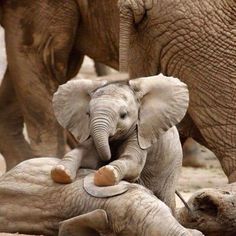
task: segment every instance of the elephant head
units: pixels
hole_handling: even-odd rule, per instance
[[[81,142],[87,139],[90,135],[92,136],[99,155],[104,160],[109,160],[111,156],[109,144],[109,140],[123,139],[133,132],[137,126],[139,146],[143,149],[147,149],[158,139],[160,135],[179,122],[185,114],[188,104],[188,90],[186,85],[174,77],[157,76],[128,80],[107,82],[111,76],[106,77],[107,81],[74,80],[60,86],[58,90],[54,95],[53,102],[55,114],[60,124],[67,129]]]
[[[235,235],[236,231],[236,220],[235,222],[236,215],[236,211],[235,207],[236,201],[235,192],[236,188],[236,184],[232,183],[215,189],[211,188],[201,189],[197,191],[192,195],[188,201],[189,210],[185,207],[179,209],[177,213],[177,217],[180,223],[186,227],[193,228],[200,230],[207,235]]]
[[[138,141],[141,148],[146,149],[150,147],[163,133],[176,124],[182,119],[186,112],[188,104],[188,90],[186,85],[174,77],[157,76],[120,81],[110,82],[104,81],[76,80],[70,81],[64,85],[61,85],[55,94],[53,100],[55,114],[60,124],[67,129],[81,142],[87,139],[90,135],[92,136],[99,155],[104,160],[110,160],[111,154],[109,144],[109,140],[124,139],[137,129],[138,135]]]

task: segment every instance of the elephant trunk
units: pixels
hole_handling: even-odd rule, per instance
[[[140,23],[143,18],[145,15],[146,10],[151,9],[153,5],[152,1],[147,2],[149,3],[144,3],[145,1],[141,4],[139,2],[133,1],[120,0],[119,2],[120,14],[120,37],[119,54],[119,58],[120,72],[129,72],[128,63],[129,58],[128,57],[130,45],[130,36],[134,33],[135,25],[136,24]]]
[[[128,62],[128,53],[130,41],[130,37],[133,27],[133,13],[131,9],[124,4],[120,6],[120,36],[119,55],[119,67],[120,65],[119,71],[122,72],[128,72],[128,66],[127,68]]]
[[[100,157],[103,161],[107,161],[110,160],[111,156],[111,153],[109,143],[109,138],[111,131],[111,125],[114,121],[110,118],[102,113],[101,114],[95,115],[91,120],[91,136],[93,137],[94,143],[96,147],[98,153]]]

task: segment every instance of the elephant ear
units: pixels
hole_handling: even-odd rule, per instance
[[[101,235],[98,233],[106,233],[110,231],[110,229],[107,215],[105,211],[100,209],[87,213],[61,222],[60,221],[59,228],[59,236],[78,236],[76,235],[83,236],[97,236]]]
[[[61,126],[69,130],[79,142],[85,141],[89,136],[89,127],[90,123],[88,114],[87,114],[91,97],[90,95],[95,89],[104,85],[108,82],[106,81],[89,80],[83,79],[75,80],[70,81],[65,84],[60,86],[56,92],[53,97],[53,106],[55,115],[57,119]]]
[[[158,140],[159,137],[170,128],[180,122],[184,116],[186,112],[188,107],[189,95],[187,85],[180,81],[179,79],[171,77],[167,77],[163,75],[156,76],[134,79],[129,81],[130,86],[133,90],[137,97],[140,101],[141,105],[140,106],[138,126],[138,136],[139,144],[141,148],[145,149],[149,147]]]

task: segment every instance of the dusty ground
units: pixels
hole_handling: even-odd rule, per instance
[[[199,158],[203,159],[206,163],[206,167],[204,168],[200,168],[182,167],[182,171],[177,188],[185,199],[187,200],[192,194],[193,193],[199,189],[204,188],[212,188],[222,186],[226,184],[227,183],[227,179],[220,166],[219,162],[214,155],[214,154],[203,148],[204,152],[203,151],[199,157]],[[182,206],[182,204],[178,198],[176,198],[178,207]]]
[[[204,149],[200,158],[203,158],[207,163],[207,168],[195,168],[183,167],[180,179],[178,186],[178,189],[182,194],[186,200],[190,197],[192,193],[199,189],[208,187],[212,187],[221,186],[227,183],[227,180],[221,168],[217,159],[210,153]],[[0,77],[1,79],[5,69],[6,61],[3,40],[3,33],[1,28],[0,30]],[[93,62],[87,58],[86,59],[84,65],[81,71],[80,76],[89,77],[93,77],[94,75]],[[181,204],[177,198],[178,205],[176,205],[181,206]],[[4,166],[0,166],[0,170]]]

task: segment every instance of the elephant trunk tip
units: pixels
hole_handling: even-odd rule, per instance
[[[111,152],[109,148],[108,149],[103,151],[104,152],[99,152],[99,155],[102,161],[109,161],[111,158]]]

